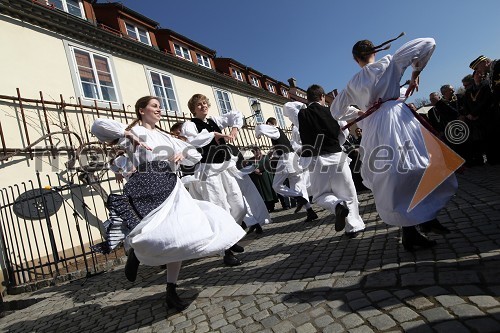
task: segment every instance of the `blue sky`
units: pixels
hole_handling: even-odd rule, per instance
[[[354,43],[362,39],[370,39],[376,44],[396,36],[404,30],[407,35],[394,42],[390,50],[381,52],[378,57],[391,53],[407,41],[420,37],[434,37],[437,44],[434,54],[421,76],[420,91],[410,98],[410,102],[420,98],[427,98],[430,92],[438,90],[441,85],[449,83],[459,88],[463,77],[471,72],[467,65],[481,53],[493,59],[500,57],[500,27],[498,15],[500,11],[500,0],[474,1],[425,0],[417,1],[338,1],[254,0],[250,1],[232,0],[200,1],[125,0],[121,2],[126,6],[160,23],[161,27],[171,29],[216,51],[218,57],[230,57],[286,84],[289,77],[295,77],[299,86],[305,89],[312,83],[321,84],[328,91],[335,89],[342,90],[359,68],[352,59],[351,50]],[[406,71],[403,79],[410,78],[410,70]]]

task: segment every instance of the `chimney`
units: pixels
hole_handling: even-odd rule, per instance
[[[328,95],[333,96],[331,97],[335,97],[339,94],[338,93],[337,89],[333,89],[332,91],[327,94]]]
[[[288,81],[290,88],[295,88],[297,87],[296,83],[296,79],[295,78],[291,78],[289,79],[288,80]]]

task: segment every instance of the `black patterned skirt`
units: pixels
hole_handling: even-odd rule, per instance
[[[124,187],[124,193],[128,198],[132,207],[142,219],[152,211],[163,203],[169,196],[173,190],[177,182],[178,178],[171,170],[167,163],[162,161],[155,161],[142,164],[138,167],[136,172],[131,176]]]
[[[94,245],[90,248],[94,251],[107,254],[117,247],[125,238],[141,221],[146,216],[152,211],[158,207],[169,197],[176,185],[178,178],[171,170],[167,163],[162,161],[152,161],[140,165],[137,170],[129,179],[125,185],[123,195],[115,194],[108,195],[107,207],[110,213],[110,218],[104,222],[105,234],[105,242]]]

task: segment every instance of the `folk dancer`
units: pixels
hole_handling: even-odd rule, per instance
[[[299,131],[303,146],[301,160],[304,160],[303,164],[309,166],[311,181],[311,191],[315,203],[335,214],[335,231],[341,231],[345,228],[345,235],[350,238],[354,238],[365,229],[365,225],[359,214],[359,203],[349,164],[350,160],[341,148],[346,139],[349,130],[341,131],[339,124],[332,116],[326,104],[324,89],[318,85],[311,85],[307,91],[307,98],[309,103],[305,109],[300,109],[298,113]]]
[[[213,203],[229,212],[240,226],[246,213],[245,204],[241,190],[234,176],[227,169],[235,165],[231,161],[231,155],[229,149],[226,145],[226,141],[231,141],[236,138],[239,129],[243,124],[243,118],[241,113],[237,111],[228,112],[222,116],[208,116],[210,101],[204,94],[194,94],[187,103],[193,117],[183,124],[181,134],[192,145],[196,147],[202,156],[200,162],[195,171],[195,180],[199,182],[198,191],[202,199]],[[244,248],[238,245],[227,250],[223,260],[226,265],[235,266],[242,264],[241,260],[236,257],[233,252],[243,252]],[[222,134],[222,130],[227,127],[232,127],[229,135]]]
[[[347,86],[334,100],[331,106],[331,113],[336,120],[349,120],[368,111],[366,116],[358,122],[358,126],[363,129],[361,174],[365,185],[373,191],[377,211],[385,223],[403,227],[402,240],[403,247],[411,252],[416,245],[425,248],[433,246],[437,243],[420,234],[415,226],[420,224],[425,232],[450,233],[436,218],[437,214],[447,203],[457,190],[457,182],[454,174],[450,175],[419,203],[410,210],[410,205],[425,171],[430,164],[430,156],[426,148],[420,122],[404,102],[399,98],[400,90],[399,82],[406,68],[411,65],[413,70],[406,96],[410,96],[418,87],[419,75],[429,60],[435,48],[435,41],[431,38],[422,38],[409,41],[392,55],[388,55],[375,62],[375,53],[387,49],[394,39],[377,46],[367,40],[357,41],[352,50],[353,58],[362,69],[349,82]],[[382,149],[393,158],[379,158],[377,154]],[[360,110],[350,107],[353,105],[359,106]]]
[[[307,217],[305,223],[319,218],[309,203],[309,196],[304,178],[304,172],[303,168],[299,166],[299,157],[294,151],[289,140],[281,129],[277,125],[277,120],[272,117],[267,119],[266,124],[260,124],[255,127],[255,133],[258,140],[262,135],[269,137],[273,145],[274,154],[279,158],[277,163],[273,181],[273,188],[277,194],[288,197],[295,197],[297,201],[297,207],[296,211],[298,212],[302,206],[306,206]],[[283,184],[288,178],[290,187]]]
[[[91,131],[101,142],[111,142],[119,140],[137,170],[130,176],[124,187],[125,199],[112,203],[111,208],[121,212],[124,220],[130,222],[131,230],[125,240],[125,248],[129,253],[125,269],[126,277],[133,282],[136,278],[139,262],[151,266],[167,265],[167,305],[180,311],[187,307],[186,303],[180,299],[176,292],[176,285],[182,261],[220,253],[229,248],[246,235],[235,222],[232,216],[224,210],[209,202],[194,200],[185,189],[174,172],[176,165],[180,163],[191,165],[199,161],[202,157],[193,146],[175,138],[158,128],[157,124],[161,118],[160,102],[156,97],[146,96],[139,99],[135,106],[137,118],[127,128],[118,122],[108,119],[97,119],[92,126]]]

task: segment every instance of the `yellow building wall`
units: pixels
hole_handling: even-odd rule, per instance
[[[140,98],[147,95],[151,95],[148,85],[146,73],[143,65],[139,63],[123,58],[114,55],[112,58],[116,73],[118,84],[126,110],[133,112],[135,103]]]
[[[215,103],[215,98],[211,86],[203,83],[199,81],[188,78],[181,74],[172,71],[167,73],[171,74],[173,77],[177,99],[180,111],[190,116],[190,111],[187,104],[190,98],[195,94],[202,94],[208,97],[210,101],[212,106],[209,110],[209,115],[219,115]]]
[[[74,91],[67,59],[61,37],[56,34],[4,16],[0,16],[0,43],[2,50],[0,54],[0,71],[2,78],[0,82],[0,95],[16,96],[16,88],[20,88],[22,96],[39,99],[39,92],[43,91],[44,99],[59,101],[59,95],[62,94],[67,98],[74,95]]]

